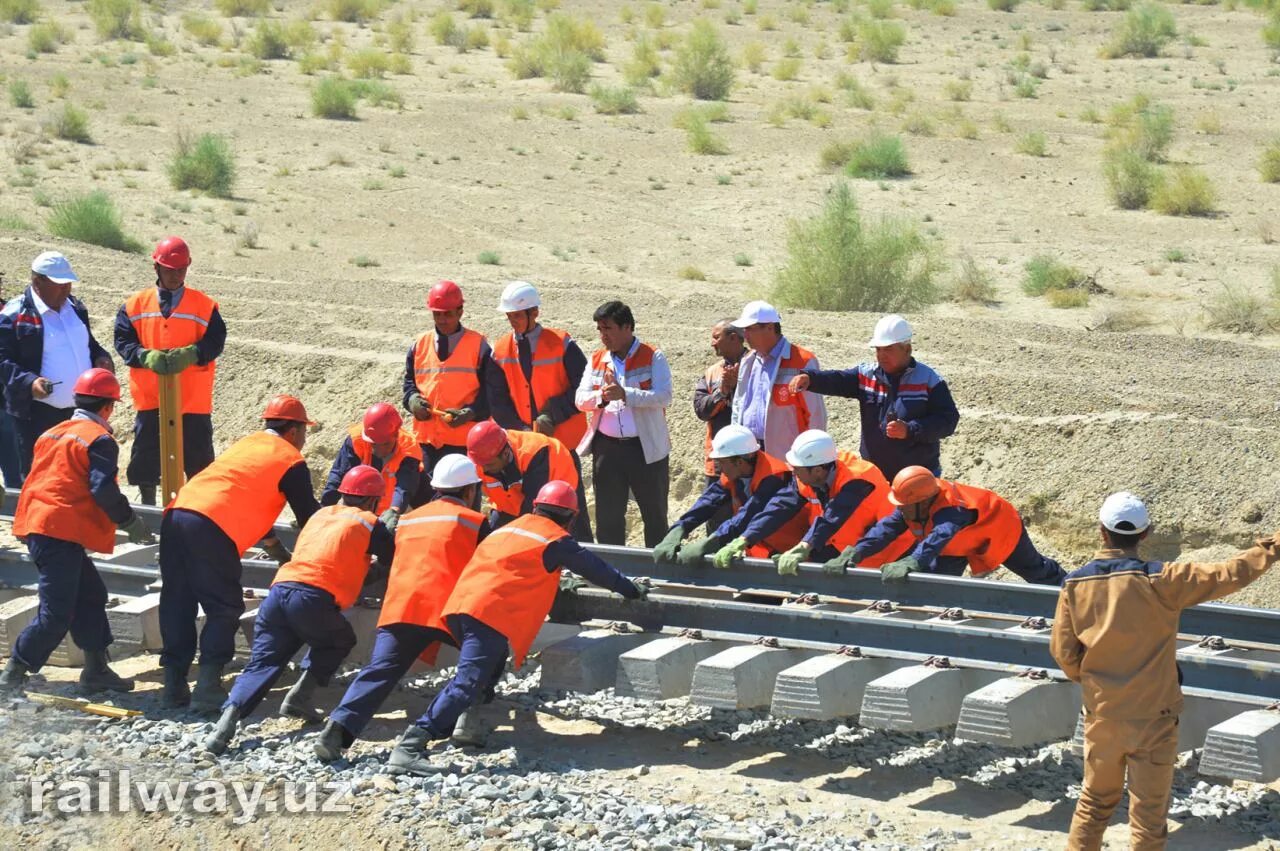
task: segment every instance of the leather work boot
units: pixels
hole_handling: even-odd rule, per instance
[[[157,485],[145,484],[138,486],[140,503],[144,505],[151,506],[157,505]]]
[[[11,656],[5,668],[0,674],[0,690],[7,691],[19,691],[25,686],[29,673],[29,669],[15,658]]]
[[[198,668],[196,685],[191,694],[191,705],[194,710],[202,712],[218,712],[228,699],[228,694],[222,685],[223,666],[209,663],[201,663]]]
[[[350,744],[353,738],[341,725],[329,719],[322,731],[317,737],[313,745],[314,752],[318,759],[325,762],[332,762],[342,757],[343,752]]]
[[[389,755],[388,766],[391,774],[411,774],[417,776],[427,776],[439,773],[444,769],[432,765],[426,758],[424,750],[430,739],[429,731],[412,723],[402,735]]]
[[[178,667],[169,666],[164,668],[164,686],[162,698],[162,707],[174,709],[187,707],[191,701],[191,692],[187,680],[188,671]]]
[[[459,718],[456,724],[451,738],[454,743],[479,748],[485,747],[491,724],[483,717],[480,704],[467,709]]]
[[[224,753],[236,732],[240,718],[240,709],[234,704],[228,704],[224,710],[214,729],[206,739],[203,744],[205,750],[215,755],[220,755]]]
[[[309,669],[304,671],[287,694],[282,702],[280,709],[281,715],[303,719],[310,723],[318,723],[324,719],[324,713],[313,706],[312,701],[312,696],[319,683]]]
[[[91,693],[100,691],[131,692],[135,685],[134,680],[121,677],[108,666],[108,655],[105,649],[93,651],[85,651],[85,663],[79,678],[79,690],[83,693]]]

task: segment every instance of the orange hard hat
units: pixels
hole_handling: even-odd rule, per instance
[[[577,513],[579,506],[575,489],[566,482],[558,480],[552,480],[543,485],[534,499],[533,505],[546,505]]]
[[[910,505],[928,500],[938,493],[940,488],[937,479],[931,471],[921,466],[908,466],[899,471],[894,477],[888,498],[891,503],[899,506]]]
[[[384,402],[379,402],[369,407],[364,414],[362,422],[364,440],[374,444],[385,443],[394,439],[402,424],[402,418],[393,406]]]
[[[457,284],[448,280],[442,280],[431,287],[427,297],[427,305],[430,310],[449,310],[463,307],[463,295]]]
[[[153,261],[160,266],[172,269],[181,269],[186,268],[190,265],[191,259],[189,247],[183,239],[177,236],[169,236],[160,241],[156,246],[152,256]]]
[[[472,426],[467,435],[466,444],[466,452],[469,458],[475,463],[482,466],[497,458],[509,444],[505,430],[492,420],[485,420]]]
[[[262,415],[263,420],[280,420],[300,422],[313,426],[317,424],[308,418],[305,408],[300,400],[293,396],[285,394],[281,394],[271,398],[268,402]]]
[[[380,497],[384,494],[386,485],[382,474],[372,466],[366,465],[357,465],[349,470],[343,477],[337,491],[341,494],[364,497]]]
[[[119,381],[111,371],[101,368],[92,368],[85,371],[77,378],[73,389],[74,395],[110,399],[118,402],[121,397],[121,389]]]

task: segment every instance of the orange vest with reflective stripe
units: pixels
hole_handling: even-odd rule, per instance
[[[200,291],[185,286],[180,302],[167,319],[161,312],[157,287],[152,287],[131,295],[126,303],[126,312],[141,345],[146,349],[163,350],[179,348],[194,344],[203,338],[217,303]],[[202,365],[194,364],[179,374],[182,414],[210,414],[212,409],[215,362]],[[158,375],[142,367],[130,367],[129,382],[134,410],[153,410],[159,407]]]
[[[100,424],[87,419],[73,419],[58,424],[44,432],[35,442],[32,465],[21,491],[13,522],[13,534],[20,537],[33,533],[76,543],[93,552],[113,553],[116,526],[97,503],[89,489],[89,445],[109,431]]]
[[[932,515],[945,507],[960,507],[977,511],[978,517],[974,523],[960,530],[941,550],[940,555],[965,557],[969,562],[972,575],[979,576],[993,571],[1000,567],[1013,551],[1023,531],[1023,522],[1016,510],[1008,501],[989,490],[939,479],[940,491],[932,507],[930,519],[925,524],[909,524],[909,530],[916,540],[922,540],[933,528]]]
[[[522,476],[535,454],[544,448],[548,448],[549,481],[562,480],[576,489],[580,480],[570,451],[557,439],[534,432],[508,431],[507,437],[513,453],[516,465]],[[497,480],[481,471],[484,492],[492,506],[500,512],[514,516],[521,515],[524,498],[523,481],[516,481],[507,489]]]
[[[626,386],[633,386],[643,390],[651,390],[653,385],[652,378],[652,362],[656,350],[648,344],[640,343],[624,362]],[[606,376],[613,377],[612,354],[605,348],[593,353],[590,366],[591,374],[591,389],[598,392],[606,383]]]
[[[480,383],[480,359],[483,336],[474,330],[464,329],[461,338],[442,363],[438,357],[436,346],[436,331],[430,331],[422,335],[415,344],[414,367],[416,385],[420,394],[434,408],[441,411],[472,406],[482,391]],[[449,426],[441,416],[436,415],[425,421],[414,420],[414,431],[419,443],[434,446],[465,446],[467,434],[472,424]]]
[[[301,453],[282,437],[264,430],[242,438],[184,485],[168,508],[179,508],[196,512],[214,522],[235,544],[240,554],[268,534],[287,503],[278,486],[281,477],[293,466],[303,460]]]
[[[376,510],[379,515],[391,506],[396,484],[396,473],[404,459],[411,458],[418,461],[421,471],[422,453],[421,448],[412,434],[402,429],[397,432],[395,448],[389,458],[383,459],[381,470],[385,485],[384,491]],[[363,424],[357,424],[350,427],[349,434],[353,449],[361,465],[372,465],[373,453],[373,445],[363,438]]]
[[[542,411],[548,400],[570,390],[569,376],[563,362],[567,342],[571,339],[567,333],[542,327],[538,335],[536,348],[532,353],[532,380],[526,380],[519,361],[518,345],[514,333],[509,333],[498,342],[494,349],[495,363],[502,369],[516,410],[525,426],[532,427],[534,416],[530,400],[531,393],[538,410]],[[587,424],[585,412],[576,412],[572,417],[556,426],[552,435],[568,447],[576,447],[586,432]]]
[[[873,464],[848,451],[840,451],[836,463],[836,474],[828,499],[833,499],[848,485],[858,480],[871,484],[873,490],[859,505],[850,517],[832,536],[827,543],[839,553],[847,547],[856,545],[865,533],[880,520],[893,512],[894,506],[888,500],[890,487],[882,472]],[[879,567],[902,556],[912,547],[914,539],[910,532],[905,532],[883,551],[865,560],[862,566]],[[797,482],[798,489],[802,496],[809,500],[811,521],[822,515],[822,507],[814,490]]]
[[[494,531],[480,544],[470,562],[466,565],[443,610],[443,615],[464,614],[472,616],[505,636],[510,644],[514,667],[521,666],[554,601],[559,586],[560,570],[547,571],[543,563],[543,554],[551,543],[569,536],[569,532],[547,517],[527,513]]]
[[[800,542],[809,527],[811,519],[808,512],[802,510],[773,534],[749,548],[748,555],[759,558],[766,558],[775,553],[784,552]],[[788,464],[760,450],[756,456],[756,463],[749,490],[754,493],[767,478],[773,477],[782,478],[785,482],[790,480],[792,472]],[[739,498],[734,484],[722,472],[719,483],[730,492],[733,514],[739,511],[744,503]]]
[[[377,516],[353,506],[336,505],[323,508],[314,513],[299,534],[291,561],[280,567],[272,584],[283,582],[299,582],[327,591],[332,594],[339,609],[347,609],[356,603],[371,561],[368,551]]]

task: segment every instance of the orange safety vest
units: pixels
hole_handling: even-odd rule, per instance
[[[848,485],[856,481],[864,481],[873,487],[872,493],[865,497],[849,518],[832,536],[827,543],[839,553],[847,547],[856,545],[866,532],[881,519],[891,514],[895,507],[888,500],[890,485],[878,467],[850,451],[840,451],[837,456],[835,477],[828,499],[833,499]],[[863,566],[880,567],[901,557],[915,544],[910,531],[904,533],[884,550],[865,560]],[[797,487],[801,495],[809,501],[811,522],[821,516],[823,509],[815,491],[797,481]]]
[[[402,429],[397,432],[395,448],[389,458],[383,459],[381,470],[385,485],[384,491],[376,510],[379,515],[391,506],[396,484],[396,473],[404,459],[411,458],[418,461],[420,471],[422,466],[422,453],[421,448],[414,436]],[[353,449],[361,465],[372,465],[373,453],[373,445],[363,438],[363,424],[357,424],[350,427],[349,434]]]
[[[514,456],[515,463],[522,477],[534,455],[544,448],[548,450],[549,473],[548,481],[562,480],[576,489],[579,482],[579,476],[571,453],[559,440],[534,432],[508,431],[507,437]],[[484,492],[492,506],[500,512],[513,516],[521,515],[524,499],[523,482],[518,480],[505,489],[501,482],[481,470]]]
[[[977,511],[978,517],[974,523],[961,529],[943,548],[939,555],[964,557],[968,559],[972,575],[980,576],[998,569],[1014,550],[1023,531],[1023,522],[1016,510],[1009,502],[990,490],[940,479],[940,491],[931,509],[931,517],[923,524],[909,524],[909,531],[918,542],[927,536],[933,527],[933,515],[943,508],[958,507]]]
[[[652,363],[656,350],[647,344],[641,342],[624,362],[625,375],[628,385],[644,390],[651,390],[653,385],[652,376]],[[598,391],[604,386],[606,373],[613,374],[612,354],[605,348],[593,353],[591,363],[591,391]]]
[[[357,600],[371,561],[368,551],[377,516],[372,513],[353,506],[335,505],[320,509],[313,514],[299,534],[291,560],[279,568],[272,584],[283,582],[300,582],[332,593],[339,610],[350,608]]]
[[[426,332],[415,342],[414,353],[415,383],[420,394],[436,411],[441,411],[472,406],[482,391],[480,380],[480,356],[484,337],[474,330],[464,329],[461,338],[442,363],[437,356],[435,331]],[[434,446],[464,446],[471,423],[457,426],[448,425],[440,415],[424,421],[414,420],[414,431],[419,443]]]
[[[502,369],[516,410],[525,425],[531,427],[535,418],[530,400],[531,393],[533,402],[541,413],[549,399],[567,392],[570,388],[569,376],[563,362],[567,343],[571,340],[568,333],[542,327],[538,335],[536,348],[532,353],[532,381],[526,379],[519,362],[518,347],[514,333],[509,333],[498,342],[494,349],[494,362]],[[586,414],[578,411],[573,416],[556,426],[552,435],[567,447],[576,447],[587,430]]]
[[[282,437],[264,430],[242,438],[184,485],[168,509],[180,508],[198,513],[212,521],[232,540],[241,556],[251,546],[268,534],[287,503],[278,486],[279,479],[293,466],[303,460],[301,453]]]
[[[795,516],[774,533],[748,549],[748,556],[759,558],[767,558],[775,553],[784,552],[800,542],[809,527],[811,519],[807,511],[799,511]],[[788,464],[760,450],[757,454],[755,468],[750,484],[750,493],[755,493],[765,479],[773,477],[782,478],[785,482],[790,480],[792,472]],[[730,492],[732,509],[735,515],[740,511],[744,503],[739,497],[734,484],[722,473],[720,477],[720,485]]]
[[[33,533],[79,544],[89,551],[109,554],[113,552],[116,526],[96,502],[89,488],[89,448],[92,442],[109,431],[100,424],[88,419],[72,419],[53,426],[36,439],[31,468],[20,494],[13,522],[13,534],[21,538]]]
[[[527,514],[494,531],[480,544],[471,560],[463,570],[443,610],[443,615],[468,614],[504,635],[509,641],[515,668],[521,666],[554,601],[559,586],[560,570],[547,571],[543,563],[543,554],[550,544],[569,536],[569,532],[550,519],[541,515]]]
[[[704,451],[705,473],[708,477],[719,475],[715,460],[710,457],[714,436],[714,429],[713,422],[714,418],[730,405],[730,401],[721,399],[716,405],[711,417],[707,420]],[[722,385],[725,366],[723,359],[709,367],[704,374],[704,382],[709,392],[714,394]]]
[[[798,393],[790,392],[789,381],[804,372],[805,366],[815,359],[812,353],[794,343],[789,343],[789,355],[781,360],[775,373],[771,390],[770,405],[774,407],[785,407],[791,409],[796,421],[796,435],[810,429],[811,414],[804,392]]]
[[[161,312],[157,287],[152,287],[131,295],[125,305],[128,318],[142,346],[147,349],[166,350],[193,345],[203,338],[214,311],[219,307],[216,301],[200,291],[185,287],[179,304],[166,319]],[[182,414],[209,414],[212,410],[215,362],[202,365],[194,364],[179,374]],[[153,410],[159,407],[159,380],[156,373],[141,367],[130,367],[129,375],[130,391],[135,410]]]

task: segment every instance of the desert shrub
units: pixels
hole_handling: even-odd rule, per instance
[[[11,104],[16,108],[23,109],[30,109],[34,108],[34,99],[28,83],[22,79],[12,79],[8,85],[8,91]]]
[[[28,48],[36,53],[46,54],[56,52],[57,48],[69,39],[69,33],[57,21],[43,21],[32,26],[28,33]]]
[[[590,75],[592,63],[604,60],[604,39],[596,25],[590,21],[579,21],[564,13],[556,13],[548,19],[546,29],[542,35],[517,48],[507,66],[519,80],[534,77],[548,77],[558,91],[583,92]]]
[[[949,100],[959,102],[971,100],[972,90],[972,82],[968,80],[955,79],[957,80],[948,80],[944,85],[944,93]]]
[[[842,169],[848,164],[858,143],[854,142],[841,142],[837,141],[826,145],[820,153],[820,163],[823,170],[834,171]]]
[[[1174,130],[1174,114],[1171,107],[1153,101],[1146,94],[1138,94],[1133,98],[1112,108],[1108,117],[1108,148],[1129,150],[1152,162],[1162,162],[1172,141]]]
[[[1153,195],[1162,182],[1163,176],[1160,167],[1133,150],[1125,149],[1112,149],[1104,155],[1104,175],[1111,199],[1116,206],[1122,209],[1143,209],[1149,204]]]
[[[533,0],[503,0],[501,16],[503,21],[515,29],[524,32],[530,31],[536,12],[536,7]]]
[[[141,40],[144,34],[141,18],[141,9],[138,0],[89,0],[87,10],[97,32],[103,39],[118,39]]]
[[[30,24],[37,20],[41,11],[39,0],[0,0],[0,20],[15,24]]]
[[[1280,329],[1280,294],[1277,290],[1276,275],[1273,269],[1272,293],[1269,299],[1253,293],[1239,284],[1224,284],[1222,291],[1207,301],[1204,306],[1207,327],[1216,329],[1256,335]]]
[[[672,81],[677,88],[700,100],[725,100],[732,88],[734,80],[734,67],[726,46],[715,26],[705,19],[695,20],[685,39],[677,50],[671,71]]]
[[[496,251],[488,250],[483,250],[477,256],[477,262],[482,265],[501,265],[500,255]]]
[[[1131,0],[1083,0],[1082,4],[1082,8],[1087,11],[1124,11],[1129,9],[1131,5]]]
[[[787,82],[796,80],[802,66],[802,59],[795,57],[780,59],[774,66],[772,72],[773,78],[779,81]]]
[[[602,114],[611,115],[639,113],[640,109],[634,90],[628,87],[608,87],[597,85],[592,88],[590,95],[596,111]]]
[[[770,299],[783,306],[823,310],[888,312],[916,309],[939,299],[937,280],[944,267],[936,246],[910,221],[889,217],[866,221],[848,184],[841,182],[828,193],[823,209],[815,218],[789,223],[786,260],[776,275]]]
[[[1061,309],[1067,309],[1085,307],[1089,302],[1089,292],[1084,289],[1054,289],[1046,293],[1045,297],[1050,307]]]
[[[712,131],[706,114],[700,110],[689,110],[681,115],[681,122],[686,132],[687,142],[690,151],[696,154],[705,155],[723,155],[728,153],[727,143],[718,135]]]
[[[1195,168],[1180,165],[1173,167],[1151,196],[1150,203],[1153,209],[1165,215],[1186,216],[1203,216],[1214,212],[1217,199],[1217,194],[1207,175]]]
[[[1015,143],[1015,150],[1019,153],[1037,157],[1047,157],[1047,142],[1046,135],[1041,131],[1030,131],[1019,136]]]
[[[987,0],[988,5],[993,11],[1012,12],[1021,0]]]
[[[1262,29],[1262,37],[1266,45],[1275,53],[1280,54],[1280,8],[1274,8],[1271,13],[1267,22]]]
[[[1176,22],[1172,14],[1165,6],[1152,2],[1146,2],[1141,5],[1130,9],[1111,40],[1103,49],[1102,54],[1109,59],[1127,56],[1146,57],[1157,57],[1163,48],[1177,36]]]
[[[361,23],[366,22],[376,17],[382,9],[382,0],[327,0],[326,5],[327,12],[333,20],[351,23]]]
[[[965,254],[961,259],[960,268],[948,293],[951,300],[959,302],[973,302],[987,304],[996,302],[996,289],[994,281],[990,273],[983,269],[971,255]]]
[[[435,42],[440,45],[454,45],[459,28],[452,14],[448,11],[440,10],[432,19],[429,26],[430,31]]]
[[[315,116],[329,119],[350,120],[357,118],[356,111],[357,94],[350,82],[339,77],[327,77],[316,84],[312,90],[312,111]]]
[[[836,80],[836,85],[845,92],[847,105],[854,108],[866,110],[873,110],[875,106],[874,98],[870,91],[854,76],[841,71]]]
[[[624,66],[622,70],[624,80],[630,87],[649,86],[652,80],[661,74],[661,63],[658,51],[649,37],[642,34],[637,39],[633,48],[632,58]]]
[[[866,19],[857,23],[856,36],[851,46],[851,51],[858,59],[869,62],[891,64],[896,62],[899,49],[906,41],[906,30],[900,23],[893,21],[886,21],[871,19]]]
[[[1024,267],[1025,275],[1021,285],[1024,292],[1033,296],[1040,296],[1052,291],[1088,288],[1090,277],[1078,268],[1066,265],[1050,255],[1038,255],[1026,263]]]
[[[694,266],[691,265],[683,267],[677,271],[677,275],[681,280],[704,281],[707,279],[705,272]]]
[[[752,41],[745,45],[742,50],[740,60],[743,68],[757,74],[761,72],[763,64],[767,57],[767,49],[764,43],[759,41]]]
[[[88,114],[69,102],[64,104],[61,110],[54,113],[47,119],[44,126],[48,133],[57,138],[84,144],[92,143]]]
[[[207,16],[196,13],[190,13],[183,16],[182,24],[185,31],[200,44],[210,46],[218,44],[223,34],[223,28],[221,23]]]
[[[53,210],[47,221],[48,231],[55,236],[92,244],[115,250],[137,252],[142,250],[141,244],[124,233],[121,215],[107,194],[101,190],[54,204]]]
[[[254,57],[261,60],[272,60],[285,59],[290,56],[290,47],[287,41],[285,30],[280,23],[268,20],[263,20],[258,23],[247,42],[247,50]]]
[[[1269,142],[1263,150],[1258,166],[1260,175],[1263,182],[1272,183],[1280,182],[1280,137]]]
[[[171,184],[177,190],[195,189],[216,197],[230,197],[236,176],[236,168],[233,153],[227,138],[211,133],[204,133],[193,139],[185,134],[178,137],[173,157],[168,165],[168,173]]]
[[[873,131],[870,135],[854,144],[846,165],[846,173],[855,178],[879,179],[899,177],[911,174],[904,145],[900,137]]]
[[[481,18],[488,19],[494,17],[495,6],[493,0],[458,0],[457,4],[457,8],[472,18]]]
[[[214,0],[214,7],[223,15],[227,17],[246,17],[266,15],[271,9],[271,0]]]
[[[371,47],[352,52],[346,59],[346,65],[354,77],[365,79],[381,79],[388,73],[390,64],[390,56],[379,49]]]

